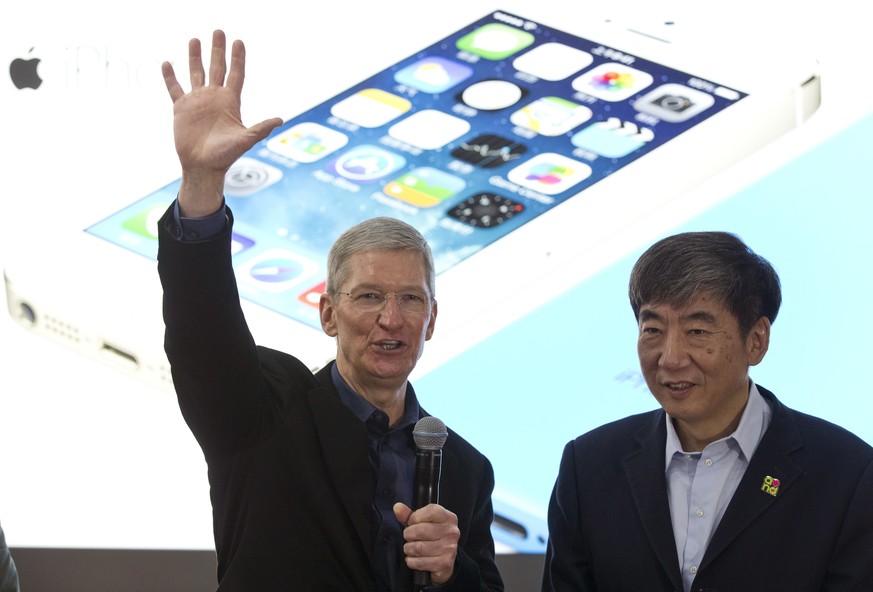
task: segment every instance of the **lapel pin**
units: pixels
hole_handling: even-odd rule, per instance
[[[777,495],[779,489],[780,483],[779,479],[768,475],[764,479],[761,489],[763,491],[774,497]]]

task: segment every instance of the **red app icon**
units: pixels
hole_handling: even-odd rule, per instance
[[[303,303],[318,308],[319,306],[320,296],[323,294],[326,286],[326,281],[321,282],[298,295],[298,300]]]

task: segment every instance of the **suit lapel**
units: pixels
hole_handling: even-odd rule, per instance
[[[458,499],[460,493],[462,495],[472,490],[468,487],[458,487],[457,463],[457,458],[450,449],[444,447],[442,453],[442,459],[440,481],[440,504],[446,506],[458,505],[461,500]]]
[[[759,391],[772,406],[773,412],[770,424],[755,452],[710,542],[701,565],[702,570],[710,563],[744,531],[757,518],[780,500],[785,493],[802,473],[802,469],[792,461],[789,454],[803,446],[799,434],[788,411],[772,394],[759,386]],[[778,480],[774,490],[773,478]]]
[[[669,509],[665,474],[664,455],[666,440],[665,413],[655,411],[652,415],[652,421],[635,434],[638,448],[623,459],[624,468],[637,511],[651,546],[668,576],[676,589],[682,589],[682,583]]]
[[[320,444],[324,453],[324,461],[332,481],[368,557],[371,552],[371,507],[368,502],[373,496],[372,474],[367,454],[368,446],[366,428],[342,404],[330,381],[330,364],[316,375],[323,386],[310,390],[307,394]]]

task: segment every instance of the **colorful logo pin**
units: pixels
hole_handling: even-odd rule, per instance
[[[780,483],[779,479],[772,477],[768,475],[764,479],[761,490],[775,497],[779,491]]]

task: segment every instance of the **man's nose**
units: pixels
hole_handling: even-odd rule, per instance
[[[402,312],[395,292],[386,294],[381,308],[379,312],[379,322],[384,325],[391,325],[400,323],[402,320]]]
[[[668,331],[665,335],[663,346],[659,361],[660,365],[668,367],[680,367],[687,359],[687,344],[683,334],[678,331]]]

